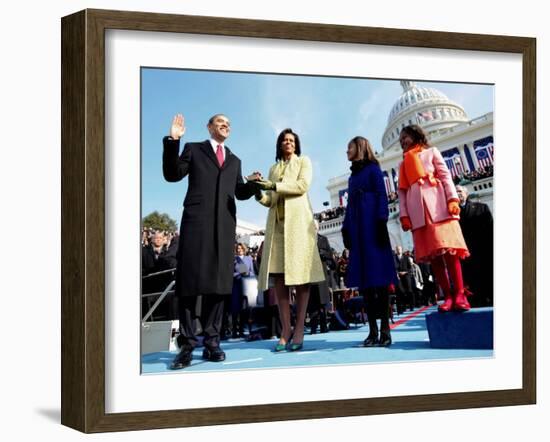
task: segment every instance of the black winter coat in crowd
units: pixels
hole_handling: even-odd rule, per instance
[[[334,259],[328,238],[323,235],[317,234],[317,244],[325,276],[325,281],[315,283],[311,285],[311,297],[318,291],[320,302],[323,305],[330,302],[330,296],[329,287],[333,289],[336,288],[336,284],[334,280],[334,272],[336,267],[336,263]]]
[[[254,195],[253,184],[245,184],[242,177],[240,159],[225,146],[225,161],[221,169],[209,141],[198,143],[186,143],[179,157],[179,141],[166,137],[162,140],[164,145],[163,162],[163,174],[167,181],[176,182],[188,176],[188,190],[183,203],[184,207],[181,223],[176,278],[176,295],[181,296],[192,296],[214,294],[231,294],[233,281],[233,268],[236,222],[236,208],[235,199],[244,200]]]
[[[403,254],[401,257],[395,254],[393,255],[395,268],[397,272],[407,272],[405,275],[399,276],[399,281],[398,290],[404,293],[410,293],[412,290],[412,286],[411,275],[412,267],[408,258],[409,257]]]
[[[470,302],[472,306],[481,306],[492,305],[493,301],[493,218],[490,209],[486,204],[468,201],[461,209],[460,218],[460,224],[465,241],[470,252],[470,257],[463,261],[463,265],[464,282],[474,294]]]
[[[178,239],[176,236],[172,241],[169,247],[163,247],[162,251],[157,255],[152,245],[150,244],[146,246],[142,247],[142,275],[159,272],[165,270],[175,268],[177,264],[177,257]]]

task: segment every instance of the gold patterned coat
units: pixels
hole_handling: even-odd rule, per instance
[[[268,179],[276,184],[276,190],[264,192],[260,203],[269,208],[258,283],[260,291],[268,289],[268,272],[277,215],[277,205],[279,198],[284,198],[284,272],[285,284],[289,286],[321,281],[325,279],[317,245],[317,235],[310,201],[307,194],[312,180],[312,167],[311,160],[305,156],[297,156],[293,154],[284,168],[282,160],[271,167]]]

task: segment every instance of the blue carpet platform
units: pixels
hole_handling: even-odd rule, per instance
[[[170,351],[147,354],[142,356],[142,374],[223,371],[251,369],[266,369],[292,367],[386,363],[396,362],[472,358],[493,358],[493,348],[487,348],[434,348],[430,343],[425,316],[438,315],[436,307],[426,307],[395,318],[392,333],[393,344],[386,348],[365,348],[361,346],[368,333],[368,325],[354,324],[347,330],[305,336],[304,349],[298,352],[273,353],[273,349],[278,339],[264,340],[248,342],[243,339],[223,341],[221,345],[227,356],[225,362],[217,363],[201,360],[202,348],[195,349],[191,365],[183,370],[174,371],[170,370],[170,364],[178,352]],[[452,318],[444,316],[453,320],[453,327],[459,326],[461,320],[469,320],[466,316],[459,318]],[[473,309],[468,315],[479,319],[477,309]],[[479,311],[480,316],[486,314]]]
[[[436,312],[432,312],[426,315],[426,320],[431,348],[452,349],[493,349],[493,308],[476,308],[466,312],[451,312],[440,314]]]

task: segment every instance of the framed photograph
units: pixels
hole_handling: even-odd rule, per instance
[[[62,18],[62,423],[83,432],[101,432],[529,404],[536,402],[536,80],[535,38],[485,35],[98,10],[87,10]],[[422,125],[439,149],[455,184],[464,185],[480,201],[489,205],[494,219],[494,297],[485,311],[494,323],[489,347],[467,351],[435,350],[423,319],[438,315],[436,305],[410,305],[411,313],[399,312],[391,348],[358,349],[354,330],[362,330],[359,307],[351,330],[305,337],[305,351],[274,356],[269,349],[277,340],[226,342],[227,354],[243,353],[226,363],[194,363],[183,370],[169,370],[176,349],[143,351],[143,327],[162,322],[144,322],[142,251],[143,218],[158,210],[179,224],[187,183],[164,183],[162,171],[162,138],[169,135],[173,115],[183,113],[187,130],[182,142],[208,139],[207,118],[222,113],[231,120],[231,136],[226,144],[241,158],[244,177],[258,170],[266,175],[274,159],[276,135],[289,126],[301,136],[304,154],[311,158],[314,180],[309,197],[321,230],[337,253],[343,251],[339,233],[348,197],[349,162],[345,156],[349,141],[360,135],[369,139],[380,163],[389,204],[389,233],[391,244],[413,249],[411,241],[399,228],[397,201],[392,199],[399,185],[400,130],[407,125]],[[243,227],[239,237],[254,249],[266,215],[253,200],[237,203],[237,226]],[[349,300],[335,287],[331,310]],[[425,379],[425,373],[434,373],[429,383],[410,383],[410,379]],[[246,291],[258,290],[247,278]],[[241,262],[238,273],[248,273]]]

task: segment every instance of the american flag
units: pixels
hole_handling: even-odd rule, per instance
[[[390,183],[389,177],[386,175],[384,175],[384,181],[386,192],[387,195],[389,196],[391,192]]]
[[[339,199],[340,205],[341,207],[345,207],[347,206],[348,198],[348,190],[346,189],[339,191]]]
[[[434,119],[433,118],[433,116],[431,112],[427,111],[423,112],[418,112],[417,114],[417,118],[422,121],[426,121]]]
[[[456,171],[454,167],[454,163],[452,159],[453,158],[446,158],[445,161],[447,167],[451,173],[451,174],[453,177],[453,179],[456,175]]]
[[[477,159],[481,167],[489,166],[493,164],[493,143],[489,142],[488,144],[484,145],[480,145],[475,147],[475,151]]]
[[[455,154],[453,157],[453,159],[458,175],[462,175],[464,172],[464,167],[462,161],[462,160],[459,154]]]
[[[445,162],[453,178],[463,175],[464,169],[461,158],[460,159],[460,154],[456,153],[455,155],[445,158]]]

